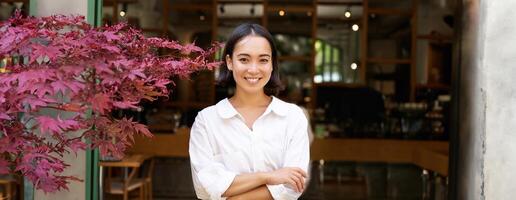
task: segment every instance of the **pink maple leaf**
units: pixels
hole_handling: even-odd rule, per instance
[[[145,74],[143,73],[143,69],[134,69],[133,71],[132,69],[128,75],[128,78],[132,80],[135,80],[137,77],[146,78]]]
[[[72,151],[76,153],[80,150],[85,150],[87,147],[87,145],[79,139],[75,139],[71,141],[70,140],[68,147],[69,145],[69,147]]]
[[[114,40],[119,40],[120,38],[119,36],[114,33],[116,32],[110,31],[106,31],[102,33],[106,38],[108,42],[110,42]]]
[[[58,120],[51,117],[45,116],[40,116],[36,117],[37,122],[38,122],[41,133],[45,134],[46,133],[54,134],[55,133],[60,133],[62,130],[60,126],[60,122]]]
[[[93,110],[102,114],[104,114],[106,110],[109,110],[111,102],[109,96],[103,93],[98,93],[100,94],[95,94],[95,95],[90,101],[91,105],[92,103],[92,108]]]
[[[61,91],[63,93],[65,93],[68,87],[67,87],[65,82],[61,80],[57,80],[53,82],[52,81],[51,85],[53,89],[54,93],[57,93]]]
[[[127,109],[129,108],[138,109],[138,106],[136,106],[139,102],[122,101],[113,101],[113,106],[121,109]]]
[[[81,127],[77,120],[71,119],[61,119],[61,118],[58,114],[57,119],[58,123],[59,121],[59,126],[62,130],[66,130],[70,129],[75,130]]]
[[[145,136],[149,137],[153,137],[153,136],[149,130],[148,129],[146,125],[140,124],[135,124],[134,127],[136,131],[137,129],[137,132]]]
[[[11,117],[8,115],[4,113],[0,113],[0,119],[9,120],[11,120]]]
[[[47,46],[42,45],[38,44],[34,44],[36,45],[33,45],[33,57],[31,57],[31,62],[35,61],[37,58],[41,57],[48,56],[49,60],[52,61],[59,55],[60,55],[60,51],[59,48],[51,45]]]
[[[34,110],[35,109],[39,107],[43,107],[48,105],[51,101],[50,99],[44,98],[39,98],[35,97],[37,96],[31,95],[23,99],[22,100],[22,104],[30,106],[30,108]]]
[[[199,47],[195,46],[195,43],[190,43],[192,44],[188,44],[184,46],[181,52],[185,55],[189,55],[192,52],[203,52],[203,50]]]

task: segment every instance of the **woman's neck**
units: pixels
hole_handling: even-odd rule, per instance
[[[237,88],[237,90],[234,96],[231,97],[230,100],[235,107],[249,107],[262,106],[266,106],[270,103],[271,99],[271,97],[262,92],[260,93],[251,93],[239,92]]]

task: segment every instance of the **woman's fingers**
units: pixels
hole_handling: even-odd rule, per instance
[[[304,190],[305,183],[306,173],[303,173],[303,170],[302,170],[298,168],[300,170],[295,170],[293,171],[294,173],[298,178],[302,184],[302,189]]]
[[[303,170],[302,169],[295,167],[297,168],[294,168],[295,171],[299,173],[305,178],[307,178],[307,173]]]
[[[295,181],[296,185],[296,189],[298,189],[295,191],[299,192],[302,191],[302,186],[303,188],[301,180],[296,175],[292,175],[291,178],[291,179]]]
[[[289,183],[292,187],[294,189],[297,191],[299,191],[298,187],[296,183],[293,179],[291,179],[288,181],[288,185]]]

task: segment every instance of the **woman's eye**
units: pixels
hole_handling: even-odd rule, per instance
[[[261,59],[260,62],[264,63],[268,63],[269,60],[267,59]]]
[[[244,63],[248,61],[248,59],[246,58],[240,58],[239,61]]]

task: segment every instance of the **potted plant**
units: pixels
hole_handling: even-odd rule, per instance
[[[95,28],[85,22],[83,16],[66,16],[58,15],[40,18],[30,17],[23,17],[18,13],[10,19],[0,24],[0,58],[4,64],[0,65],[0,174],[17,173],[24,176],[34,184],[35,188],[48,192],[66,189],[69,181],[78,179],[74,177],[59,175],[68,165],[62,161],[63,154],[76,152],[90,148],[100,148],[102,155],[110,155],[121,158],[125,149],[133,142],[133,135],[138,134],[152,136],[146,126],[126,118],[114,118],[109,113],[115,109],[139,109],[139,103],[145,100],[152,101],[159,97],[168,96],[171,77],[178,76],[185,78],[191,73],[216,67],[219,63],[210,61],[211,56],[219,47],[218,43],[206,51],[192,44],[181,45],[177,42],[158,38],[146,38],[140,31],[123,24]],[[157,56],[158,50],[167,51],[167,55]]]

